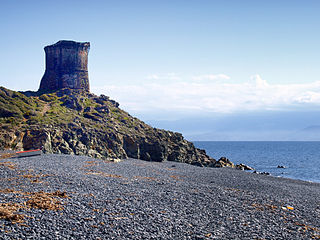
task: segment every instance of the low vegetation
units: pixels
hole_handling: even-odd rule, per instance
[[[131,157],[151,161],[175,161],[186,162],[203,166],[210,166],[216,161],[207,156],[204,151],[195,148],[193,144],[185,140],[181,134],[154,128],[119,108],[119,103],[104,95],[97,96],[84,91],[68,89],[61,89],[55,92],[15,92],[0,86],[0,149],[25,150],[43,148],[43,152],[84,155],[104,159],[118,159]]]

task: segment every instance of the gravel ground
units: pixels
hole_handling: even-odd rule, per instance
[[[5,212],[0,213],[0,239],[7,239],[313,239],[320,239],[320,184],[248,173],[231,169],[223,169],[203,168],[181,163],[169,162],[159,163],[130,159],[115,163],[81,156],[59,155],[43,155],[26,158],[0,160],[0,207]],[[15,212],[5,214],[6,210],[15,209]]]

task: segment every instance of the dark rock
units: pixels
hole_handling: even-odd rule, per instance
[[[123,139],[123,147],[126,152],[129,158],[130,157],[139,159],[140,157],[140,150],[139,145],[132,137],[128,136],[124,136]],[[148,158],[150,159],[149,156]]]
[[[21,112],[20,114],[18,109],[7,109],[3,107],[4,108],[0,108],[0,117],[4,118],[15,117],[19,117],[21,116]]]
[[[99,120],[104,117],[103,116],[103,115],[100,114],[96,112],[92,112],[92,114],[96,116],[96,118],[97,116]]]
[[[270,173],[268,172],[263,172],[253,171],[254,174],[266,175],[270,175]]]
[[[214,167],[218,167],[216,168],[223,167],[228,167],[235,168],[234,162],[233,164],[229,159],[228,159],[225,157],[221,157],[214,165]]]
[[[156,142],[143,142],[138,145],[140,146],[141,158],[142,160],[155,161],[159,162],[164,161],[167,159],[168,150],[165,142],[161,142],[158,140],[154,141]]]
[[[97,112],[104,113],[109,113],[109,110],[107,106],[98,106],[100,107],[96,107],[95,109]]]
[[[84,110],[84,112],[90,112],[94,109],[91,107],[86,107]]]
[[[277,168],[286,168],[286,167],[282,165],[278,165]]]
[[[100,104],[103,105],[105,104],[105,100],[104,99],[99,97],[96,97],[92,99],[95,101],[95,102]]]
[[[120,104],[117,102],[113,100],[110,100],[110,101],[115,107],[119,107]]]
[[[28,97],[33,96],[38,96],[38,91],[18,91]]]
[[[76,111],[81,111],[83,108],[81,104],[80,104],[78,99],[74,97],[66,97],[60,100],[63,101],[62,107],[63,106],[65,106],[71,109],[78,110]]]
[[[191,166],[192,165],[200,167],[204,167],[204,165],[200,162],[191,162]]]
[[[85,113],[83,116],[86,118],[96,121],[99,121],[99,117],[98,117],[91,113]]]
[[[251,167],[246,165],[241,163],[241,164],[236,165],[236,169],[243,170],[255,170]]]
[[[99,99],[103,100],[101,101],[106,101],[110,100],[109,96],[108,96],[101,94],[99,97]]]

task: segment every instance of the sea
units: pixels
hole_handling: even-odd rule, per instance
[[[222,156],[226,157],[236,164],[242,163],[252,167],[257,171],[262,172],[268,172],[273,176],[296,179],[320,183],[320,141],[250,141],[193,141],[194,145],[199,148],[205,149],[208,155],[218,160]],[[278,168],[278,166],[283,166],[286,168]]]

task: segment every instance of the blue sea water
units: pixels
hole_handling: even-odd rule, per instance
[[[320,142],[316,141],[304,142],[292,141],[288,142],[284,141],[279,142],[267,141],[194,141],[195,146],[202,149],[205,149],[208,155],[218,160],[220,157],[224,156],[236,164],[242,163],[250,166],[261,172],[268,172],[275,176],[297,179],[315,182],[320,182]],[[282,165],[287,168],[277,168],[278,165]]]

